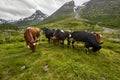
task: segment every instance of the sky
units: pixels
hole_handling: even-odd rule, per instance
[[[72,0],[0,0],[0,17],[1,19],[10,20],[16,20],[27,17],[33,14],[36,10],[40,10],[44,13],[48,15],[50,15],[56,11],[58,9],[65,3],[70,1]],[[90,1],[88,0],[73,0],[75,1],[75,5],[81,5],[85,2]]]

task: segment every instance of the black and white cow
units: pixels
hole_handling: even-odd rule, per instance
[[[90,46],[91,47],[93,48],[93,52],[95,52],[101,49],[101,47],[95,36],[95,35],[90,32],[84,31],[75,31],[71,33],[71,38],[73,38],[72,45],[74,48],[74,43],[75,41],[84,42],[85,44],[85,51],[87,52]]]
[[[48,43],[50,43],[51,39],[52,36],[53,38],[53,34],[55,31],[55,29],[49,29],[45,27],[40,29],[44,30],[43,31],[43,32],[48,40]]]
[[[69,40],[71,36],[70,32],[71,33],[70,31],[66,31],[58,29],[56,30],[55,31],[53,35],[53,37],[56,37],[62,45],[64,45],[64,41],[66,38],[68,43],[66,44],[70,45],[70,40]]]

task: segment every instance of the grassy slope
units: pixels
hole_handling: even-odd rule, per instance
[[[119,47],[120,49],[120,42],[112,41],[105,39],[103,39],[104,42],[103,47],[99,52],[95,53],[94,53],[90,50],[89,54],[85,54],[85,52],[83,50],[83,44],[81,43],[76,43],[76,48],[73,49],[72,47],[68,48],[67,48],[66,44],[64,48],[63,48],[59,45],[52,44],[48,44],[46,39],[43,35],[42,38],[46,41],[40,42],[40,43],[37,47],[37,49],[35,53],[34,54],[29,50],[25,44],[25,42],[21,42],[24,40],[22,36],[23,35],[23,31],[21,35],[21,32],[19,36],[18,34],[12,36],[14,40],[10,43],[0,44],[0,79],[5,80],[9,80],[7,79],[13,80],[17,79],[18,80],[26,80],[24,79],[31,80],[44,80],[48,79],[53,80],[87,80],[94,79],[98,80],[106,78],[104,79],[107,80],[119,80],[120,78],[120,52]],[[70,19],[63,20],[53,23],[42,25],[37,25],[40,27],[46,26],[50,28],[70,29],[73,30],[83,30],[85,29],[90,30],[94,29],[96,31],[101,31],[101,28],[94,28],[93,29],[94,25],[83,22],[76,20],[70,18]],[[49,67],[49,71],[47,72],[44,71],[44,66],[47,64]],[[24,66],[28,67],[27,68],[26,70],[23,70],[20,68]]]
[[[30,53],[32,52],[28,49],[27,48],[24,42],[19,42],[8,44],[1,44],[0,47],[0,79],[5,80],[5,79],[8,80],[8,79],[12,80],[16,79],[18,80],[31,79],[38,80],[38,79],[42,80],[47,79],[54,80],[58,79],[59,80],[85,80],[96,79],[100,80],[100,79],[104,78],[107,80],[119,80],[120,78],[120,50],[119,52],[120,45],[118,45],[118,43],[107,41],[103,44],[103,48],[99,51],[100,52],[94,53],[90,50],[90,52],[89,54],[85,54],[85,52],[83,50],[83,44],[79,43],[79,44],[80,45],[76,44],[77,47],[74,49],[70,47],[68,49],[66,45],[63,49],[60,45],[50,44],[48,44],[47,41],[43,41],[45,42],[41,42],[37,47],[37,51],[34,53]],[[49,68],[49,71],[47,72],[43,71],[45,70],[43,69],[46,64],[48,64]],[[25,65],[28,68],[25,70],[21,70],[21,67]]]
[[[90,30],[88,31],[98,30],[94,27],[96,26],[91,23],[78,20],[77,20],[73,18],[66,18],[66,19],[58,21],[51,23],[41,25],[37,25],[37,27],[46,27],[50,28],[54,29],[52,28],[57,29],[64,29],[67,30],[65,29],[70,30]],[[101,28],[99,28],[99,31],[101,31]]]

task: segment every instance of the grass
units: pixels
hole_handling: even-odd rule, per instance
[[[0,51],[0,80],[119,80],[120,78],[120,49],[120,42],[118,41],[110,40],[105,37],[106,35],[112,36],[116,35],[117,38],[117,34],[104,34],[103,39],[104,43],[102,44],[102,48],[99,52],[93,53],[91,49],[90,48],[89,54],[86,54],[83,49],[83,44],[81,43],[75,43],[75,48],[70,47],[70,48],[67,47],[66,42],[64,48],[57,44],[48,43],[44,35],[42,35],[42,39],[43,41],[38,44],[37,48],[35,53],[32,53],[27,47],[24,40],[23,35],[24,30],[19,30],[17,31],[9,32],[10,35],[4,36],[4,34],[1,30],[0,40],[1,38]],[[67,29],[74,30],[81,30],[98,31],[98,32],[102,31],[101,27],[97,25],[90,24],[85,22],[69,18],[63,20],[52,23],[41,25],[37,25],[37,27],[43,27],[64,29],[69,30]],[[49,69],[47,72],[43,69],[47,64]],[[8,40],[4,41],[5,38],[6,40],[6,37],[11,39],[10,41]],[[25,66],[25,70],[21,68]]]
[[[103,47],[99,52],[95,53],[94,53],[90,50],[89,54],[86,54],[83,49],[83,44],[81,43],[76,43],[76,48],[71,48],[73,47],[67,48],[67,47],[66,43],[64,48],[63,49],[60,45],[52,44],[48,44],[46,40],[44,41],[39,43],[39,44],[35,53],[31,53],[31,51],[26,47],[25,42],[20,42],[1,44],[0,47],[0,79],[3,80],[9,80],[7,79],[14,80],[58,80],[103,80],[101,79],[110,80],[119,80],[120,78],[120,56],[120,52],[116,50],[120,49],[120,45],[117,44],[119,43],[115,43],[108,41],[102,45]],[[49,69],[49,70],[47,73],[44,69],[45,64],[46,65],[48,65]],[[24,70],[21,69],[22,66],[26,66],[26,69]]]

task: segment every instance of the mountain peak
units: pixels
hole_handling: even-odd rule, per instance
[[[34,11],[37,13],[41,13],[41,11],[39,10]]]
[[[73,13],[73,10],[75,6],[74,1],[69,1],[71,2],[66,2],[66,3],[62,5],[64,6],[62,6],[54,13],[51,15],[60,15],[61,13],[61,16],[68,16],[68,15]]]
[[[73,13],[75,5],[75,4],[73,0],[68,2],[67,2],[60,7],[60,8],[47,18],[40,23],[44,24],[42,23],[47,23],[55,21],[61,20],[67,17],[68,18],[69,17],[73,17],[74,11]]]
[[[20,26],[33,25],[37,24],[43,20],[44,19],[48,17],[48,16],[41,11],[40,10],[36,10],[31,16],[25,18],[18,21],[17,20],[17,24],[16,22],[15,25]]]
[[[42,15],[40,14],[44,15],[44,13],[43,13],[39,10],[37,10],[32,14],[35,15],[33,14],[38,15]]]
[[[75,7],[75,5],[74,1],[69,1],[71,2],[67,2],[58,10],[69,10],[67,11],[72,10],[73,12],[73,8]]]
[[[35,19],[42,20],[48,16],[41,11],[40,10],[36,10],[35,13],[34,13],[28,18],[34,18]]]

